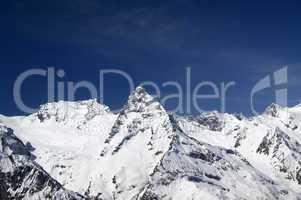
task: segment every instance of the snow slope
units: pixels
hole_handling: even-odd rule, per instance
[[[85,199],[78,194],[70,192],[63,188],[62,185],[55,180],[34,161],[35,157],[30,152],[33,147],[28,144],[25,146],[14,134],[12,129],[6,127],[2,124],[0,124],[0,193],[0,199],[37,199],[58,199],[62,200],[73,199]]]

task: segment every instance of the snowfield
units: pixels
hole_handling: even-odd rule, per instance
[[[112,113],[108,107],[98,103],[95,99],[76,102],[59,102],[42,105],[39,111],[28,116],[12,117],[0,116],[0,199],[76,199],[131,200],[176,199],[180,200],[229,199],[284,199],[301,200],[301,105],[286,109],[272,103],[262,115],[250,118],[223,113],[214,112],[202,113],[197,116],[179,116],[169,113],[151,96],[139,86],[130,96],[120,113]]]

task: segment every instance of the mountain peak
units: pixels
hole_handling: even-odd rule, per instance
[[[97,99],[89,99],[91,100],[77,101],[63,101],[53,102],[41,105],[39,111],[30,116],[34,118],[34,119],[38,119],[41,123],[42,122],[53,119],[57,122],[67,122],[69,121],[73,123],[77,124],[81,122],[88,121],[99,115],[104,115],[110,113],[110,109],[106,106],[97,102]]]
[[[279,110],[283,108],[279,105],[275,103],[273,103],[265,109],[264,114],[270,115],[270,116],[274,117],[278,117],[279,115]]]
[[[131,93],[131,94],[128,99],[128,101],[134,100],[143,101],[150,99],[154,99],[153,98],[150,94],[149,95],[143,87],[139,86]]]
[[[125,111],[142,112],[145,111],[148,106],[154,103],[157,103],[157,107],[162,109],[162,106],[155,100],[156,99],[149,94],[148,94],[144,88],[140,86],[138,86],[131,94],[129,97],[127,102],[124,108],[124,112]]]
[[[147,93],[145,89],[141,86],[137,86],[135,90],[134,89],[134,93]]]
[[[140,86],[133,91],[129,97],[127,102],[124,107],[120,112],[117,119],[113,126],[108,138],[106,139],[106,143],[110,143],[110,142],[115,135],[120,132],[125,133],[130,129],[138,129],[135,131],[131,130],[128,136],[124,137],[123,141],[127,141],[131,137],[134,135],[133,132],[143,132],[145,131],[136,131],[139,129],[137,125],[146,124],[150,124],[153,122],[154,118],[159,119],[163,118],[168,116],[166,111],[160,103],[153,97],[145,91],[145,89]],[[126,129],[124,131],[120,131],[122,127]],[[127,124],[129,125],[124,125]]]

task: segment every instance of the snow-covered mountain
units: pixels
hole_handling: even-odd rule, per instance
[[[71,199],[84,198],[129,200],[136,199],[146,200],[159,199],[281,199],[301,199],[301,105],[286,109],[272,103],[261,116],[249,118],[239,115],[214,112],[202,113],[197,116],[179,116],[167,112],[162,105],[139,86],[130,96],[123,109],[118,113],[112,113],[108,107],[93,100],[74,102],[59,102],[42,105],[39,111],[28,116],[16,117],[0,116],[2,138],[0,159],[1,179],[0,186],[1,194],[7,194],[7,198],[44,199]],[[29,170],[19,170],[20,166],[31,166]],[[14,173],[21,177],[16,180]],[[43,175],[42,180],[36,178]]]

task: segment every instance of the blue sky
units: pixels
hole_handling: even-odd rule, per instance
[[[32,68],[46,68],[52,66],[65,71],[66,75],[61,81],[78,81],[87,80],[98,86],[99,79],[98,72],[103,69],[117,69],[125,71],[134,79],[136,85],[144,81],[152,81],[160,85],[167,81],[176,81],[185,87],[185,68],[189,66],[192,72],[192,87],[202,81],[211,81],[215,83],[235,81],[236,85],[228,91],[226,112],[250,114],[249,95],[252,88],[260,79],[286,65],[288,66],[288,79],[289,105],[301,104],[301,98],[299,78],[301,74],[301,38],[301,3],[297,1],[196,1],[175,0],[165,1],[107,1],[95,0],[85,1],[81,0],[23,1],[10,0],[2,3],[0,15],[1,29],[0,35],[1,49],[0,65],[2,70],[0,82],[1,96],[0,113],[7,115],[18,115],[22,114],[15,104],[13,98],[13,84],[20,73]],[[128,95],[126,83],[121,77],[108,76],[105,81],[104,103],[113,108],[119,108],[125,101]],[[45,79],[36,77],[28,80],[24,86],[22,96],[27,105],[36,107],[46,102],[47,87]],[[273,88],[261,92],[256,100],[256,107],[261,110],[274,101]],[[209,110],[220,110],[219,100],[212,100],[202,101],[200,107]],[[76,96],[78,100],[90,98],[88,94],[84,89],[78,91]],[[163,96],[174,92],[174,88],[162,88]],[[171,100],[166,107],[171,109],[176,103]],[[196,114],[196,110],[192,109],[190,114]]]

